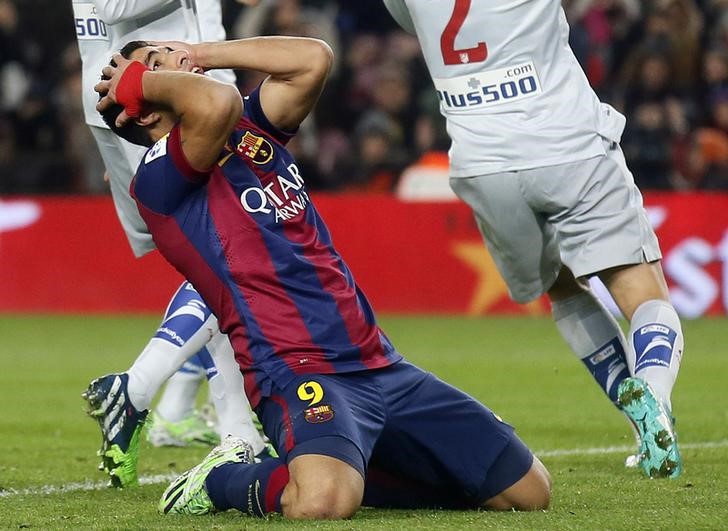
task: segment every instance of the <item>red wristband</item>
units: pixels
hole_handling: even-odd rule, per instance
[[[138,118],[141,114],[142,108],[144,101],[142,83],[142,77],[145,72],[150,70],[144,64],[138,61],[133,61],[124,72],[116,88],[116,101],[123,106],[127,115],[133,118]]]

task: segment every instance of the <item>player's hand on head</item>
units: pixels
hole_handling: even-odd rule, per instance
[[[108,65],[104,66],[101,72],[101,81],[94,86],[94,90],[102,96],[101,100],[97,106],[97,110],[101,111],[110,105],[116,103],[116,89],[121,78],[124,72],[132,62],[118,53],[113,56],[111,61]],[[107,98],[109,100],[104,102]]]
[[[119,82],[129,66],[134,62],[124,57],[118,53],[113,55],[111,62],[102,69],[102,78],[100,82],[95,85],[94,90],[100,94],[100,99],[96,106],[97,112],[102,112],[109,107],[118,103],[116,93]],[[131,119],[125,110],[120,113],[116,119],[116,126],[121,127]]]

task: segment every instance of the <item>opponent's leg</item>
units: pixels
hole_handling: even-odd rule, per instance
[[[679,371],[684,344],[684,340],[679,317],[669,301],[669,294],[659,262],[649,264],[642,264],[617,268],[599,274],[609,290],[618,306],[630,323],[630,341],[634,348],[633,355],[628,357],[629,368],[635,376],[647,380],[667,410],[671,409],[671,393]],[[658,328],[650,327],[657,324]]]
[[[620,405],[635,422],[642,436],[642,459],[640,465],[649,477],[677,477],[681,472],[682,466],[671,414],[671,392],[675,382],[681,361],[684,343],[679,317],[669,302],[669,295],[659,262],[614,268],[599,274],[626,318],[630,320],[630,342],[633,348],[628,351],[628,362],[630,370],[634,377],[626,380],[620,385],[619,396]]]
[[[163,392],[155,408],[155,412],[168,421],[176,423],[191,416],[194,410],[201,379],[205,377],[205,368],[199,356],[204,352],[209,360],[209,355],[203,347],[202,351],[188,359],[179,370],[168,379]]]
[[[547,294],[552,302],[552,314],[561,335],[611,401],[618,407],[618,389],[622,381],[630,376],[626,354],[629,350],[626,340],[617,322],[608,310],[596,297],[586,284],[575,279],[568,268],[563,267],[557,280]],[[637,451],[626,458],[625,465],[631,468],[639,465],[641,441],[638,430],[626,414],[635,434]]]
[[[216,320],[192,286],[185,281],[176,293],[167,310],[164,320],[153,337],[128,371],[122,374],[112,374],[93,380],[83,395],[89,406],[89,414],[98,420],[102,433],[102,444],[99,454],[102,458],[102,469],[109,474],[114,486],[123,487],[136,485],[139,437],[153,397],[165,381],[180,368],[185,361],[197,352],[208,342],[217,326]]]
[[[209,341],[217,328],[216,320],[199,295],[189,282],[184,282],[171,300],[162,323],[153,337],[128,371],[129,377],[129,395],[133,405],[140,410],[148,409],[154,397],[163,383],[169,379],[187,360],[203,348]],[[191,397],[192,392],[185,395]]]
[[[618,323],[602,303],[598,300],[587,286],[574,279],[568,268],[564,267],[557,280],[548,293],[552,303],[552,314],[560,333],[571,349],[584,364],[597,383],[616,406],[618,399],[617,389],[620,383],[630,375],[627,363],[626,341]]]
[[[164,392],[150,418],[146,436],[148,441],[154,446],[180,446],[199,445],[210,446],[221,442],[214,424],[208,421],[195,407],[200,380],[207,375],[208,379],[214,377],[217,373],[213,360],[205,347],[187,361],[167,382]]]
[[[230,435],[243,439],[251,445],[255,457],[264,458],[276,452],[265,442],[252,418],[253,414],[244,391],[243,378],[238,365],[235,359],[232,347],[226,335],[218,332],[208,344],[207,349],[211,355],[216,369],[215,373],[208,372],[209,376],[208,382],[211,396],[214,403],[218,421],[218,429],[221,440]]]

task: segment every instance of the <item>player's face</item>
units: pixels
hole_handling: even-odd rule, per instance
[[[130,59],[142,62],[152,70],[167,71],[178,71],[204,74],[203,69],[191,62],[188,52],[185,50],[176,50],[166,47],[147,46],[138,49],[131,53]]]

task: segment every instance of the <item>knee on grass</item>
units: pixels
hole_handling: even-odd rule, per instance
[[[360,507],[363,495],[364,481],[358,471],[344,462],[325,456],[304,455],[293,460],[289,466],[290,479],[281,499],[281,506],[284,517],[292,519],[343,519],[352,517]]]
[[[548,508],[551,500],[551,490],[552,484],[550,475],[539,459],[535,457],[530,470],[520,480],[497,495],[485,502],[484,506],[489,509],[503,511],[512,510],[525,511],[544,510]]]

